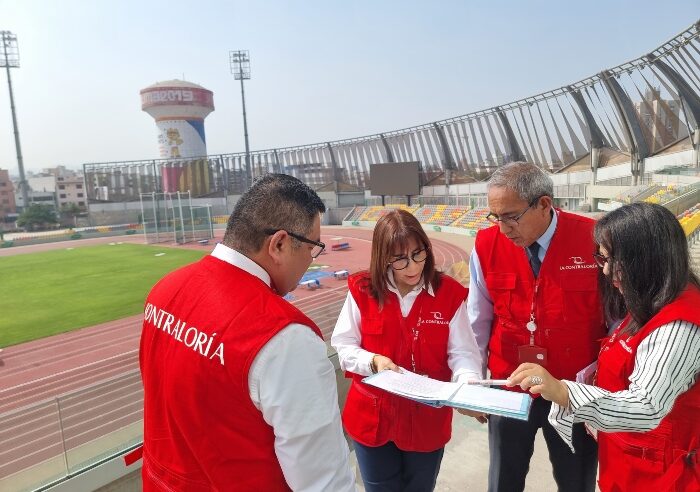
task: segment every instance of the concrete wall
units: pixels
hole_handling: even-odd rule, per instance
[[[689,175],[680,175],[658,174],[652,174],[652,182],[665,185],[671,184],[675,184],[683,186],[689,185],[700,182],[700,170],[698,170],[699,175],[695,176]]]
[[[620,186],[598,185],[589,185],[587,188],[586,194],[588,201],[592,198],[605,199],[612,199],[618,196],[628,190],[630,188],[627,186]]]

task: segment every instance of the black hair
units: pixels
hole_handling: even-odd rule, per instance
[[[595,242],[606,249],[609,257],[610,279],[601,274],[602,295],[606,314],[610,319],[621,319],[628,311],[632,319],[624,331],[634,334],[663,307],[675,299],[691,284],[700,287],[699,279],[691,270],[687,239],[678,219],[667,209],[659,205],[640,202],[623,206],[608,213],[597,222],[594,229]],[[619,273],[621,291],[612,286],[612,278]]]
[[[227,228],[223,240],[224,244],[244,254],[258,253],[267,235],[265,229],[284,230],[304,236],[310,233],[315,217],[320,213],[325,212],[325,206],[317,194],[309,187],[297,178],[288,175],[271,173],[258,178],[251,187],[241,196],[228,220]],[[301,244],[294,239],[294,243],[297,247]]]

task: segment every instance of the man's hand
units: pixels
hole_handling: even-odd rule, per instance
[[[392,370],[396,372],[400,372],[400,368],[389,358],[379,354],[375,354],[372,359],[371,363],[373,372],[376,373],[387,369]]]

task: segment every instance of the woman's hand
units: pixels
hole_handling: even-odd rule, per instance
[[[375,354],[372,359],[371,364],[373,372],[376,373],[387,369],[392,370],[396,372],[400,372],[400,368],[389,358],[379,354]]]
[[[479,422],[483,424],[488,422],[487,414],[481,412],[458,408],[457,410],[460,414],[472,417],[476,419]]]
[[[507,386],[512,387],[518,385],[524,390],[534,394],[539,394],[547,400],[558,404],[563,407],[568,407],[569,403],[569,394],[567,385],[563,382],[553,377],[548,371],[538,364],[528,363],[523,363],[513,372],[509,378],[509,383]]]

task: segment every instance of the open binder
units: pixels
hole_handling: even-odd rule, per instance
[[[385,370],[363,379],[363,383],[371,385],[402,397],[408,398],[424,404],[437,407],[448,406],[476,411],[523,420],[527,420],[532,400],[529,394],[455,382],[444,382],[416,374],[402,368],[400,372]]]

